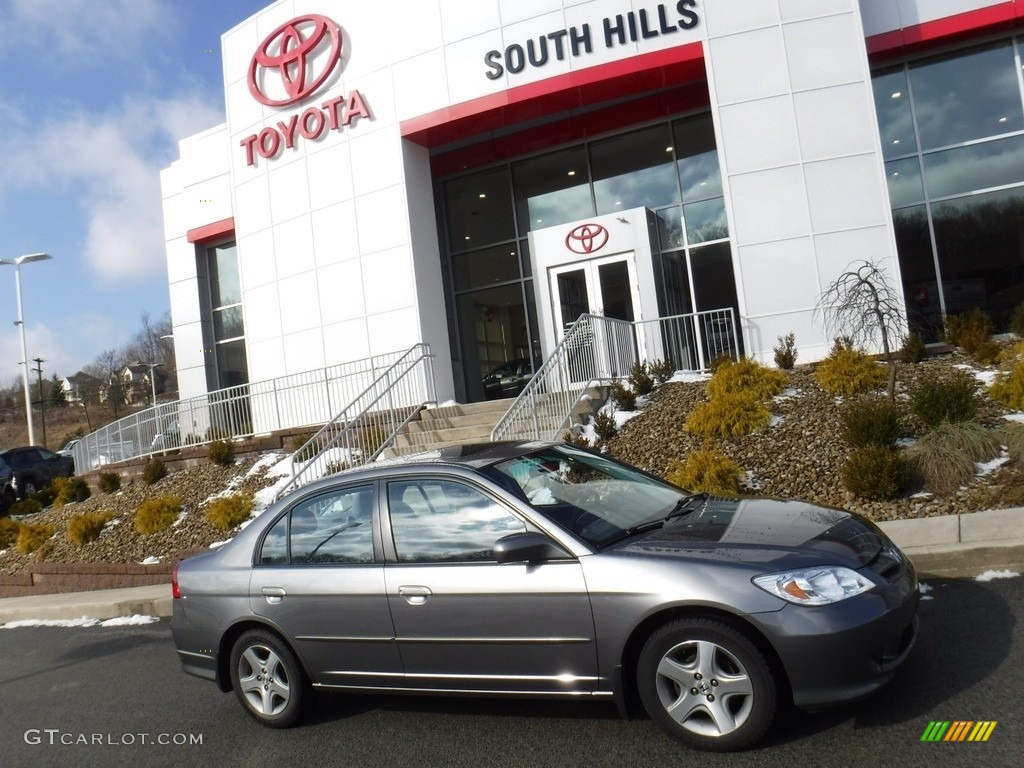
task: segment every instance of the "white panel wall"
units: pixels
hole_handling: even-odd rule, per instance
[[[814,308],[827,286],[855,260],[870,258],[886,268],[898,288],[899,273],[858,2],[854,0],[745,2],[704,3],[709,33],[706,61],[729,216],[740,307],[749,353],[769,363],[778,336],[794,331],[803,360],[813,360],[826,354],[836,330],[825,328]]]

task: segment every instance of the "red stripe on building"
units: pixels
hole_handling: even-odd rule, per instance
[[[234,233],[235,226],[233,216],[225,219],[193,229],[187,231],[187,239],[189,243],[201,244],[224,238]]]

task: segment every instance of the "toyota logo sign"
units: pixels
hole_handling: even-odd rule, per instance
[[[248,87],[253,97],[262,104],[273,107],[282,107],[301,101],[317,90],[330,76],[339,62],[342,51],[342,34],[337,24],[326,16],[311,14],[292,19],[274,30],[259,46],[251,61],[248,74]]]
[[[606,228],[598,224],[591,223],[578,226],[569,232],[565,239],[565,246],[574,253],[584,255],[601,249],[608,242],[609,233]]]

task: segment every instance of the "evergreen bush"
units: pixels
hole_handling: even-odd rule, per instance
[[[736,462],[724,454],[711,450],[696,450],[687,456],[685,460],[673,463],[665,479],[679,487],[695,492],[705,492],[716,495],[735,496],[740,493],[740,468]]]
[[[140,534],[149,535],[165,530],[172,526],[182,509],[180,498],[171,496],[149,499],[143,502],[136,511],[134,520],[136,529]]]

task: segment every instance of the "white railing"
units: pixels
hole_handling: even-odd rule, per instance
[[[492,431],[491,440],[553,438],[568,426],[574,409],[594,383],[626,376],[639,358],[632,323],[590,314],[581,316],[568,330],[549,358],[538,370],[520,395]]]
[[[396,435],[427,405],[436,403],[431,355],[428,346],[421,344],[414,347],[380,374],[378,378],[294,453],[291,464],[291,479],[277,492],[277,499],[290,490],[320,477],[375,460],[386,448],[398,451],[394,444]]]
[[[594,315],[582,315],[570,328],[563,339],[492,431],[491,440],[536,439],[556,439],[572,425],[574,413],[590,387],[627,377],[635,363],[642,361],[669,360],[679,371],[707,371],[715,359],[724,355],[737,359],[740,353],[739,341],[732,307],[636,322],[621,321]]]
[[[143,410],[121,419],[83,438],[74,448],[75,470],[82,472],[110,463],[138,457],[144,457],[185,446],[323,424],[355,400],[397,362],[409,354],[411,350],[395,352],[316,370],[229,388]],[[433,378],[427,388],[433,398]],[[424,345],[418,345],[412,350],[426,349]]]

